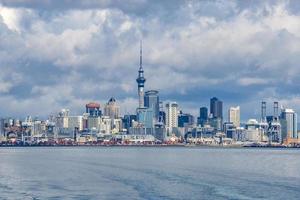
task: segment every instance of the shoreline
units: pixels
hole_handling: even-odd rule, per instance
[[[289,147],[285,146],[252,146],[232,145],[194,145],[184,144],[164,145],[155,144],[151,145],[101,145],[91,145],[87,144],[89,145],[0,145],[0,148],[32,148],[41,147],[62,148],[66,147],[77,148],[77,147],[84,148],[101,148],[105,147],[116,148],[130,148],[134,147],[143,148],[170,148],[174,147],[175,148],[179,147],[184,148],[214,148],[219,149],[217,148],[228,149],[256,149],[254,148],[263,149],[300,149],[300,147],[298,146]]]

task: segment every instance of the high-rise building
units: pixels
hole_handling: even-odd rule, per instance
[[[203,128],[204,126],[208,121],[208,111],[207,107],[202,107],[201,106],[199,115],[198,119],[198,123],[197,124],[202,126]]]
[[[223,102],[218,99],[219,98],[214,97],[210,99],[210,113],[211,113],[213,118],[219,118],[223,119]]]
[[[90,115],[87,119],[87,129],[92,130],[98,130],[96,131],[100,130],[101,123],[101,119],[100,115],[99,117],[90,117]]]
[[[124,115],[122,122],[123,120],[123,127],[129,131],[129,128],[133,126],[133,121],[137,121],[137,115]]]
[[[76,127],[78,131],[82,131],[83,129],[83,117],[81,116],[69,116],[68,119],[68,126],[69,132],[71,132],[75,130]]]
[[[170,102],[166,104],[166,127],[170,129],[173,128],[178,127],[178,104],[175,102]]]
[[[153,123],[154,121],[153,112],[152,108],[140,108],[138,109],[137,110],[137,118],[138,122],[144,126],[144,128],[152,128],[154,127],[154,123]]]
[[[68,128],[68,124],[69,110],[67,109],[62,109],[59,113],[57,117],[56,118],[56,124],[59,129],[66,129]],[[24,121],[29,124],[30,121],[32,124],[32,120],[31,117],[29,117]]]
[[[99,127],[100,133],[106,134],[110,134],[111,133],[112,123],[112,119],[107,116],[102,116],[100,119],[99,123]]]
[[[3,136],[4,136],[5,130],[4,132],[5,124],[5,120],[1,118],[0,121],[0,137]]]
[[[158,122],[159,116],[159,100],[158,91],[154,90],[150,90],[150,91],[145,92],[144,102],[144,106],[147,108],[151,108],[153,112],[154,121],[157,122]]]
[[[228,121],[232,123],[234,123],[232,124],[236,127],[240,127],[240,107],[238,106],[236,107],[230,107],[228,111]]]
[[[288,144],[291,143],[296,143],[298,139],[300,139],[298,134],[297,131],[297,113],[295,113],[293,109],[283,109],[281,113],[280,121],[281,123],[281,128],[282,138],[284,142]]]
[[[218,98],[214,97],[210,99],[210,117],[211,115],[210,122],[211,126],[215,128],[216,130],[220,130],[222,129],[223,119],[223,103]]]
[[[91,102],[87,104],[86,105],[86,113],[89,113],[89,116],[92,117],[96,117],[101,116],[100,104],[99,103]]]
[[[144,106],[144,84],[146,80],[144,77],[144,71],[142,65],[142,42],[140,42],[140,65],[138,73],[138,79],[137,77],[136,81],[138,84],[138,88],[139,104],[139,108],[143,108]]]
[[[193,115],[185,113],[181,113],[183,112],[181,110],[178,116],[178,127],[182,127],[191,126],[194,124],[194,119]]]
[[[117,104],[115,98],[112,97],[106,104],[104,108],[104,115],[110,117],[112,119],[118,119],[120,114],[120,108]]]

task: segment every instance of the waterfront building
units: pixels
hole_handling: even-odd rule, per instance
[[[154,90],[150,90],[145,92],[144,103],[144,107],[149,108],[151,108],[153,112],[153,116],[155,123],[159,121],[159,100],[158,91]]]
[[[227,138],[234,138],[234,136],[236,133],[236,128],[237,128],[234,124],[233,122],[225,122],[223,125],[223,129],[225,134]]]
[[[262,137],[261,136],[261,132],[259,128],[259,124],[257,120],[253,119],[249,119],[245,127],[246,131],[246,140],[252,142],[260,142]]]
[[[166,104],[166,129],[167,127],[169,134],[172,130],[172,128],[177,128],[178,126],[178,104],[175,102],[169,102],[167,103]]]
[[[299,136],[297,130],[297,113],[292,109],[282,109],[280,120],[281,126],[281,130],[283,142],[287,144],[296,143],[300,142],[299,141]]]
[[[232,124],[236,127],[240,127],[240,106],[236,106],[238,107],[230,107],[228,111],[228,121],[234,123]]]
[[[234,135],[233,136],[233,140],[235,141],[239,141],[243,142],[246,141],[246,129],[243,127],[237,127]]]
[[[112,119],[118,119],[120,115],[120,108],[117,104],[115,98],[112,97],[106,104],[104,108],[104,115],[107,116],[108,116]]]
[[[2,119],[1,117],[0,122],[0,136],[4,136],[5,132],[5,119]]]
[[[161,124],[155,124],[154,133],[154,137],[158,140],[162,142],[166,139],[167,135],[166,134],[166,130],[164,124],[160,123]]]
[[[45,125],[42,121],[38,120],[37,120],[33,122],[32,131],[32,136],[40,135],[45,132]]]

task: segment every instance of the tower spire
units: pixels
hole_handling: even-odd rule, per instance
[[[140,40],[140,69],[142,69],[142,40]]]
[[[140,66],[138,72],[138,76],[136,80],[138,84],[138,88],[139,102],[139,108],[143,108],[144,106],[144,84],[146,80],[144,77],[144,71],[142,65],[142,40],[140,40]]]

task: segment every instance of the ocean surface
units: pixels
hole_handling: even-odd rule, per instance
[[[300,199],[300,150],[294,149],[262,149],[256,148],[248,149],[176,147],[53,147],[18,147],[16,148],[0,148],[0,199],[127,199],[240,199]]]

